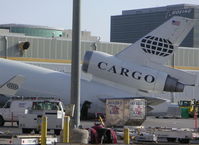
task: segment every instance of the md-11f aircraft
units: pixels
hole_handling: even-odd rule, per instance
[[[175,50],[184,39],[185,37],[193,27],[193,20],[176,16],[172,18],[160,26],[156,29],[140,39],[132,45],[120,52],[114,56],[102,52],[94,51],[87,51],[85,55],[82,68],[85,73],[89,73],[98,78],[106,80],[127,86],[138,90],[147,92],[152,91],[163,92],[161,91],[172,92],[183,92],[185,86],[187,85],[191,86],[195,85],[196,76],[189,74],[179,70],[168,67],[163,65],[173,54]]]
[[[196,76],[185,72],[168,67],[164,65],[173,54],[175,50],[191,30],[194,24],[194,20],[182,17],[175,16],[170,19],[148,34],[143,37],[139,40],[114,56],[102,52],[94,51],[87,51],[84,58],[82,68],[83,72],[92,75],[92,79],[88,80],[81,77],[81,89],[80,94],[81,100],[81,104],[86,101],[92,102],[91,108],[91,112],[103,112],[104,106],[103,101],[108,98],[144,98],[148,101],[148,105],[152,105],[161,103],[163,99],[150,97],[150,92],[183,92],[185,86],[194,86],[195,84]],[[53,97],[59,98],[66,104],[70,103],[70,88],[71,75],[66,73],[51,70],[27,64],[20,62],[3,59],[0,59],[0,84],[4,84],[8,80],[13,77],[19,75],[25,78],[24,82],[16,93],[16,95],[34,97]]]

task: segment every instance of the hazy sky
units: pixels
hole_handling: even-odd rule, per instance
[[[0,0],[0,24],[10,23],[25,24],[37,25],[41,25],[59,28],[70,29],[72,28],[72,6],[73,0]],[[134,9],[155,7],[176,4],[184,4],[182,3],[191,4],[195,4],[199,5],[199,0],[82,0],[81,3],[82,5],[81,10],[82,14],[81,21],[81,30],[91,31],[92,35],[99,36],[102,38],[102,41],[110,41],[110,15],[120,15],[122,12],[122,10],[127,10]]]

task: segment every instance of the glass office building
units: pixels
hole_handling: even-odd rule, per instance
[[[145,35],[163,23],[167,20],[174,16],[181,16],[193,19],[199,19],[199,5],[181,4],[177,5],[171,5],[163,7],[150,8],[142,9],[130,10],[126,10],[122,11],[122,15],[111,16],[111,39],[110,37],[111,42],[133,43],[143,36]],[[196,21],[196,23],[194,27],[182,43],[181,46],[188,47],[199,47],[199,21]]]

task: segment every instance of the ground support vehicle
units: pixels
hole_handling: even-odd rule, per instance
[[[37,145],[41,144],[40,141],[41,136],[39,135],[21,135],[5,134],[1,134],[0,137],[0,145],[11,145],[9,144],[16,145]],[[57,137],[56,137],[49,135],[48,134],[46,144],[49,145],[51,145],[55,143],[56,141],[57,143]]]
[[[193,115],[198,115],[199,107],[199,100],[191,99],[193,100],[180,100],[178,103],[179,107],[181,111],[182,116],[184,116],[184,118],[193,117],[195,116]]]
[[[159,129],[161,130],[156,130],[154,133],[156,134],[158,138],[158,142],[173,142],[186,143],[190,143],[190,141],[198,141],[199,137],[199,133],[194,131],[190,129],[184,129],[186,130],[180,129]]]
[[[26,108],[27,109],[29,107],[33,106],[32,105],[33,100],[14,99],[10,99],[9,101],[5,103],[5,105],[1,108],[0,109],[0,126],[3,126],[5,122],[16,122],[18,123],[20,116],[24,114]]]
[[[19,120],[19,126],[22,130],[22,133],[29,133],[33,131],[34,129],[35,133],[39,133],[41,128],[41,124],[42,116],[46,116],[47,118],[47,129],[50,130],[54,130],[55,135],[59,135],[61,130],[63,129],[64,123],[64,119],[65,113],[63,107],[62,102],[55,100],[47,100],[49,101],[43,100],[37,100],[33,102],[33,104],[32,108],[26,110],[26,112]]]
[[[136,144],[137,143],[141,144],[142,143],[146,144],[151,143],[160,143],[167,144],[165,143],[175,144],[184,143],[189,144],[199,144],[199,132],[196,130],[188,128],[184,129],[185,128],[176,129],[178,128],[131,128],[127,127],[131,130],[130,131],[129,133],[131,141]],[[117,130],[117,134],[118,138],[120,141],[124,139],[124,135],[123,128],[119,129],[119,128],[115,130]]]
[[[158,140],[157,135],[150,133],[141,133],[143,134],[136,135],[134,139],[136,143],[137,142],[157,142]]]

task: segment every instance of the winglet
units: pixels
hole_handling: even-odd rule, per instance
[[[2,85],[0,87],[0,94],[11,95],[11,96],[15,95],[24,81],[25,79],[25,77],[21,75],[17,75],[13,77]]]

